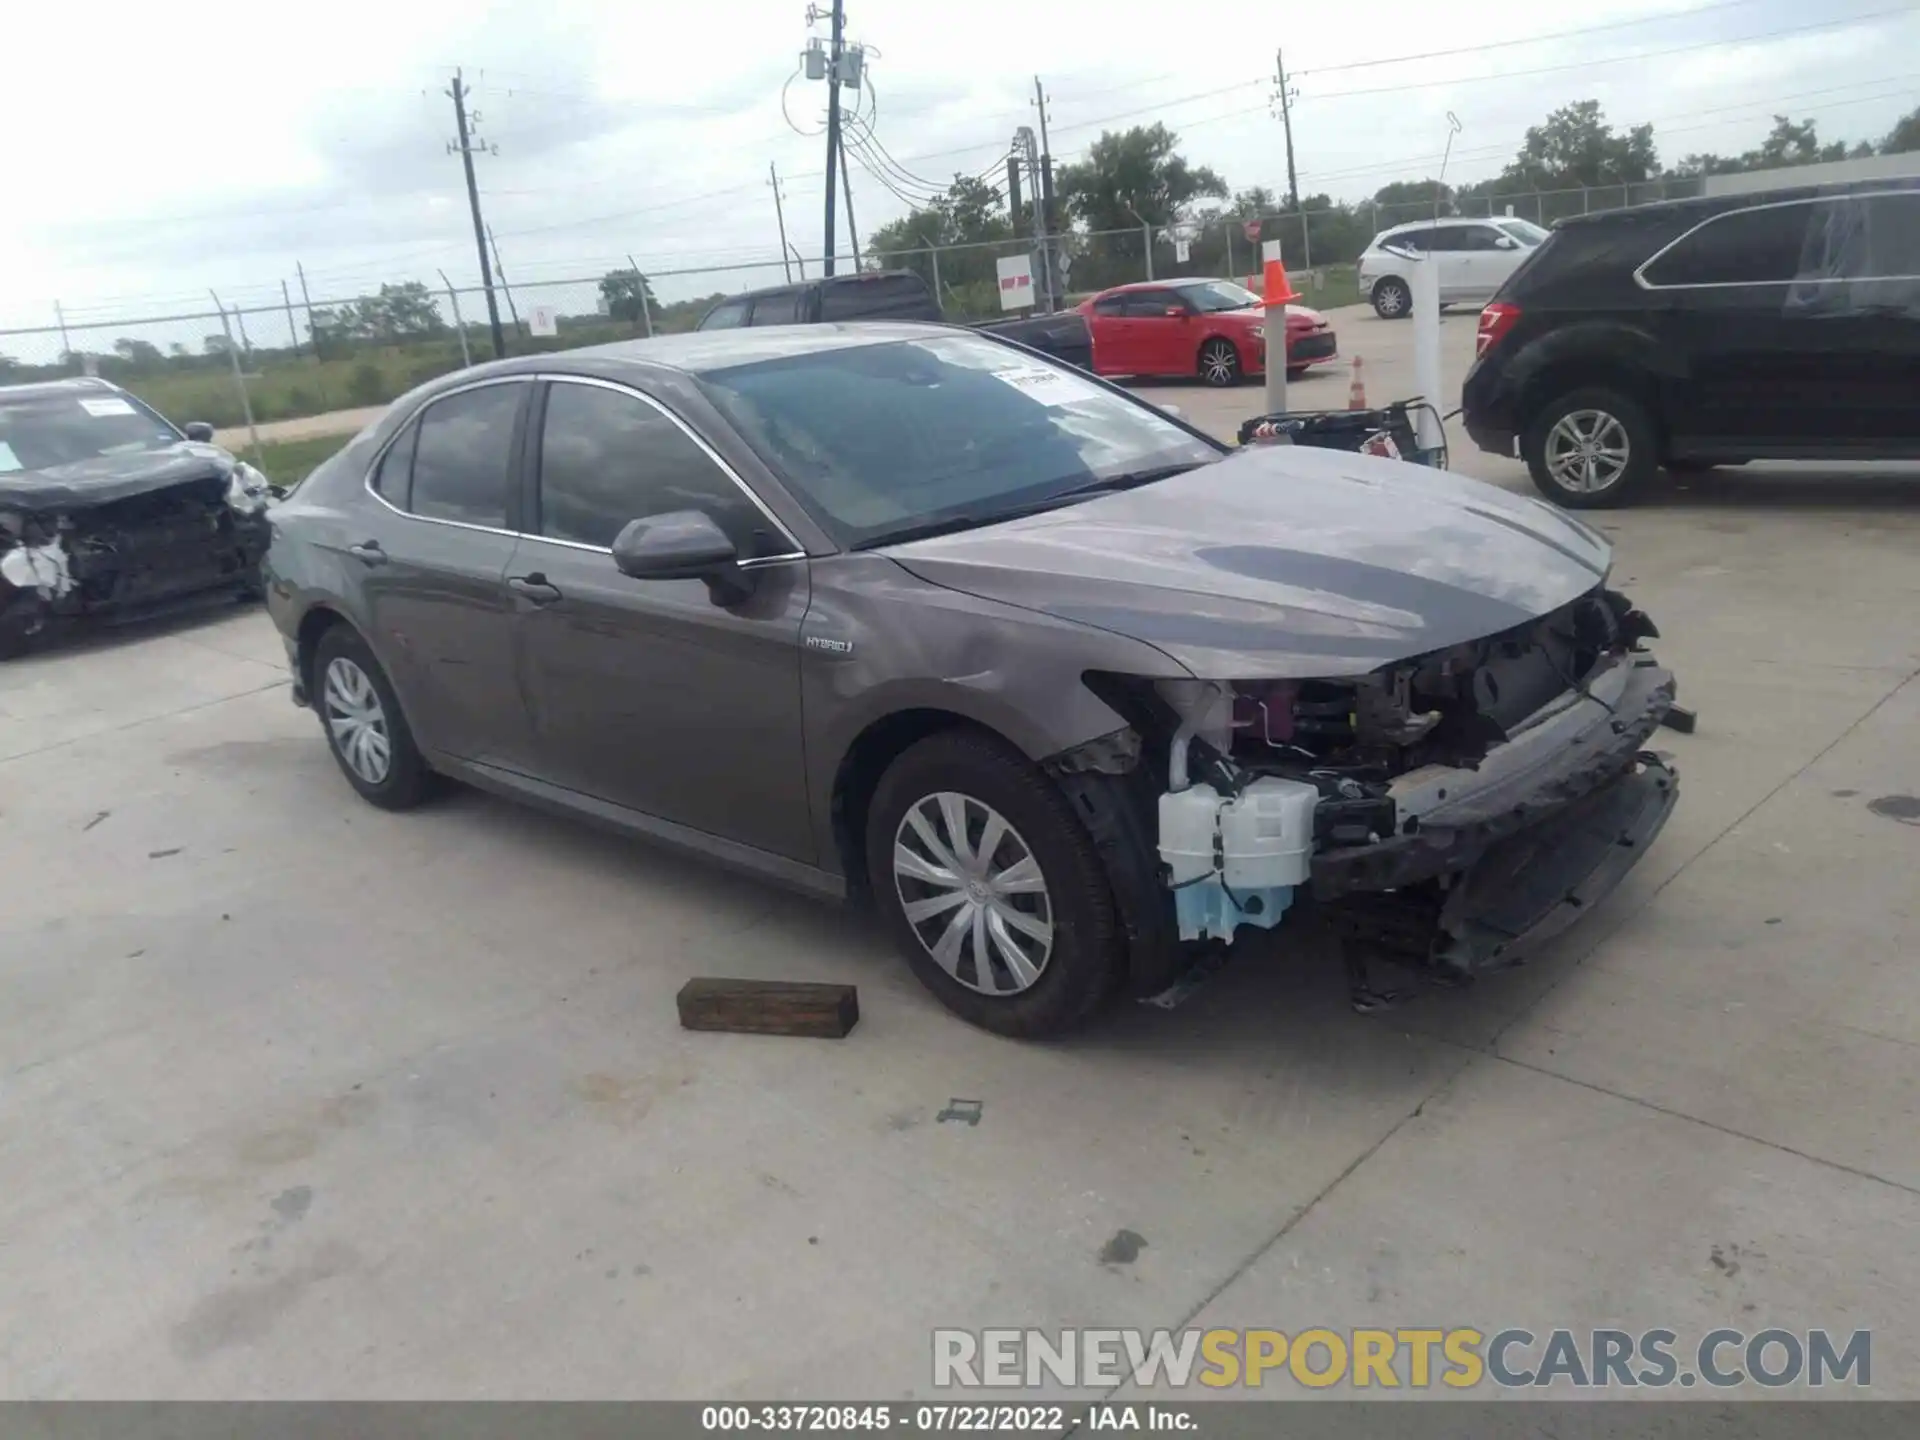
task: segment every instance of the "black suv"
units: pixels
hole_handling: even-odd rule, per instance
[[[1692,471],[1754,459],[1920,459],[1920,178],[1899,178],[1662,203],[1563,221],[1507,282],[1480,316],[1476,359],[1462,390],[1465,427],[1482,450],[1525,458],[1537,487],[1563,506],[1594,507],[1623,503],[1644,487],[1655,470]]]

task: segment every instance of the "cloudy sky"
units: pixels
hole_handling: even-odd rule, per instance
[[[8,19],[9,216],[0,230],[0,328],[51,324],[56,299],[75,323],[193,309],[213,286],[228,302],[273,302],[303,264],[316,304],[396,279],[478,278],[446,84],[463,66],[491,153],[478,158],[484,207],[512,281],[596,275],[633,254],[666,298],[766,282],[767,271],[666,274],[778,257],[769,161],[782,173],[790,235],[809,256],[820,252],[821,139],[824,87],[790,78],[809,33],[803,0],[399,0],[333,0],[321,7],[201,0],[123,4],[37,7]],[[1056,160],[1070,160],[1106,127],[1162,120],[1182,134],[1184,151],[1239,186],[1286,183],[1280,128],[1267,109],[1275,46],[1282,45],[1300,92],[1295,129],[1303,190],[1359,199],[1388,181],[1436,172],[1450,110],[1463,122],[1448,177],[1462,182],[1497,172],[1530,125],[1564,102],[1595,97],[1618,125],[1654,121],[1662,158],[1755,145],[1777,110],[1817,120],[1822,138],[1877,138],[1920,99],[1920,6],[1888,0],[1736,0],[1726,3],[1597,0],[1572,8],[1489,0],[1471,8],[1377,0],[1360,7],[1247,0],[1046,5],[1030,0],[849,0],[848,36],[869,46],[876,134],[907,169],[932,181],[992,167],[1016,126],[1033,122],[1032,76],[1045,77]],[[903,202],[856,169],[854,204],[861,233],[903,212]]]

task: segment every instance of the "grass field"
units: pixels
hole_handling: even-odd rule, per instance
[[[296,486],[320,464],[346,445],[353,437],[349,435],[338,435],[294,441],[265,443],[255,450],[250,446],[242,455],[250,460],[275,484],[289,488]]]

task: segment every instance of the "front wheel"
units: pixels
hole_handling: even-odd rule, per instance
[[[1238,351],[1231,341],[1217,337],[1203,345],[1198,356],[1198,373],[1204,384],[1219,388],[1229,387],[1238,383],[1241,377],[1241,365]]]
[[[1396,277],[1388,276],[1378,281],[1373,288],[1371,299],[1377,315],[1383,319],[1397,319],[1406,317],[1411,311],[1411,292],[1406,282]]]
[[[1537,412],[1522,435],[1521,450],[1536,486],[1549,498],[1568,508],[1603,508],[1624,504],[1646,485],[1657,467],[1655,430],[1642,404],[1624,393],[1603,387],[1588,387],[1559,396]]]
[[[867,817],[867,860],[872,893],[917,977],[947,1008],[975,1025],[1006,1036],[1036,1038],[1064,1033],[1082,1023],[1112,994],[1124,972],[1123,944],[1106,873],[1089,837],[1058,789],[1028,761],[992,736],[958,729],[933,735],[901,754],[882,778]]]

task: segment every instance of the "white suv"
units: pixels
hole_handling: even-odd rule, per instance
[[[1412,295],[1408,259],[1425,254],[1437,259],[1441,304],[1487,302],[1549,232],[1532,222],[1509,216],[1481,219],[1455,217],[1410,222],[1387,229],[1376,235],[1358,261],[1357,278],[1360,295],[1370,301],[1381,318],[1403,318],[1410,314]]]

